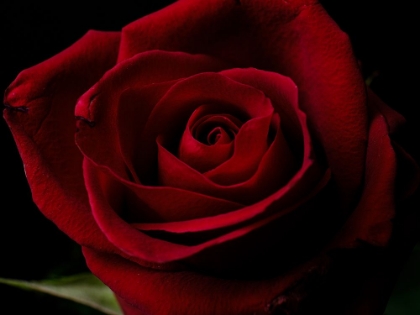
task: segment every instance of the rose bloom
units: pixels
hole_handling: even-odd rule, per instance
[[[87,263],[92,272],[114,291],[125,314],[157,315],[322,314],[381,314],[389,292],[381,275],[383,263],[398,243],[397,223],[405,227],[411,215],[404,202],[418,187],[418,168],[412,159],[390,136],[405,120],[366,87],[347,35],[341,31],[317,1],[303,0],[206,0],[182,0],[131,23],[118,32],[91,31],[63,52],[21,73],[6,91],[4,116],[12,132],[22,158],[35,203],[44,214],[81,246]]]

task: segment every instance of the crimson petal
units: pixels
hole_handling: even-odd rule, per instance
[[[263,314],[267,314],[267,308],[273,300],[304,275],[307,270],[318,263],[312,260],[309,264],[299,266],[281,277],[260,281],[229,280],[216,278],[192,272],[167,272],[148,269],[114,255],[109,255],[87,248],[83,248],[83,253],[89,267],[107,286],[111,287],[118,297],[124,311],[128,315],[148,314],[169,315],[177,314],[190,315]],[[156,301],[165,301],[160,304]]]
[[[32,191],[33,199],[39,209],[63,231],[80,244],[108,251],[116,251],[99,229],[92,216],[84,184],[82,169],[82,156],[74,142],[75,123],[74,118],[74,107],[78,97],[100,78],[104,73],[115,64],[120,37],[119,33],[90,31],[85,36],[61,53],[21,73],[6,91],[4,102],[10,107],[3,112],[13,134],[23,161],[27,178]]]
[[[94,160],[97,164],[105,166],[112,170],[118,176],[125,179],[136,178],[137,174],[133,160],[133,145],[139,142],[139,136],[156,102],[176,80],[188,76],[205,71],[218,70],[224,68],[225,64],[211,57],[200,55],[194,55],[178,52],[149,51],[138,55],[116,66],[110,70],[90,89],[79,100],[75,108],[76,116],[83,117],[83,122],[91,122],[91,124],[79,123],[79,131],[76,136],[76,142],[83,154]],[[120,110],[124,111],[125,119],[121,119]],[[136,123],[129,119],[137,119]],[[139,97],[136,101],[134,97]]]

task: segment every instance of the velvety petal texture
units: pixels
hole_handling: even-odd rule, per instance
[[[419,169],[414,160],[389,137],[405,121],[365,86],[348,38],[315,0],[181,0],[124,27],[121,33],[91,31],[65,51],[21,73],[6,91],[4,114],[18,146],[35,202],[42,212],[67,234],[81,245],[89,268],[115,292],[126,315],[246,315],[280,314],[299,315],[320,314],[343,315],[353,312],[382,313],[384,292],[378,272],[387,268],[380,263],[390,254],[389,247],[398,248],[393,223],[411,213],[397,210],[420,185]],[[358,288],[362,285],[373,289],[361,298]]]
[[[117,293],[120,298],[120,302],[125,314],[131,315],[142,314],[177,315],[193,315],[197,314],[206,315],[244,314],[271,314],[270,305],[279,292],[283,291],[305,273],[305,269],[309,267],[308,265],[301,266],[280,278],[261,281],[249,281],[220,279],[186,271],[174,273],[145,269],[117,256],[108,255],[85,248],[83,252],[89,267],[94,270],[101,279]]]
[[[113,248],[98,228],[93,218],[85,188],[81,165],[83,158],[74,141],[75,122],[74,106],[78,98],[109,69],[114,66],[117,57],[120,33],[89,31],[83,38],[59,54],[21,73],[5,92],[4,102],[6,106],[4,116],[10,127],[24,163],[25,172],[29,182],[34,200],[41,211],[61,229],[80,244],[109,250]]]

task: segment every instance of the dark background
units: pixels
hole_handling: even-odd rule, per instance
[[[414,46],[419,39],[417,30],[419,25],[407,1],[393,2],[386,4],[382,1],[345,1],[328,0],[321,2],[329,13],[342,29],[349,34],[357,57],[361,62],[364,75],[368,77],[375,73],[371,88],[389,105],[404,115],[408,121],[403,134],[399,140],[410,153],[419,161],[420,116],[414,111],[419,107],[418,53]],[[5,90],[20,71],[52,56],[69,46],[90,29],[105,30],[119,30],[128,23],[144,15],[157,10],[172,2],[160,0],[152,1],[116,1],[112,3],[88,1],[27,2],[3,0],[0,7],[2,22],[1,90]],[[1,174],[2,188],[0,194],[0,277],[33,280],[57,277],[87,271],[83,258],[78,247],[41,214],[32,201],[20,158],[10,132],[2,118],[0,122],[1,142]],[[0,285],[0,309],[1,313],[5,303],[15,309],[9,314],[27,314],[40,310],[44,314],[96,314],[88,309],[51,297]]]

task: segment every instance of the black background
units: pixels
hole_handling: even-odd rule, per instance
[[[419,150],[420,118],[416,111],[419,106],[418,53],[414,46],[419,39],[417,30],[419,26],[413,8],[404,2],[328,0],[321,2],[340,27],[350,35],[357,58],[361,61],[365,78],[376,72],[371,87],[387,104],[401,112],[407,119],[407,124],[399,140],[419,162]],[[119,30],[128,23],[144,15],[163,7],[173,1],[134,1],[97,2],[91,1],[24,2],[5,0],[1,2],[2,26],[1,88],[3,92],[20,71],[44,60],[54,55],[72,44],[90,29],[105,30]],[[0,196],[0,277],[34,280],[72,274],[87,270],[78,247],[41,214],[32,201],[20,158],[10,132],[4,121],[0,119],[1,145],[1,176],[2,186]],[[0,301],[4,300],[6,304],[15,307],[9,314],[24,314],[39,311],[43,314],[91,314],[89,310],[57,299],[0,285]],[[0,303],[0,313],[4,310],[4,302]]]

